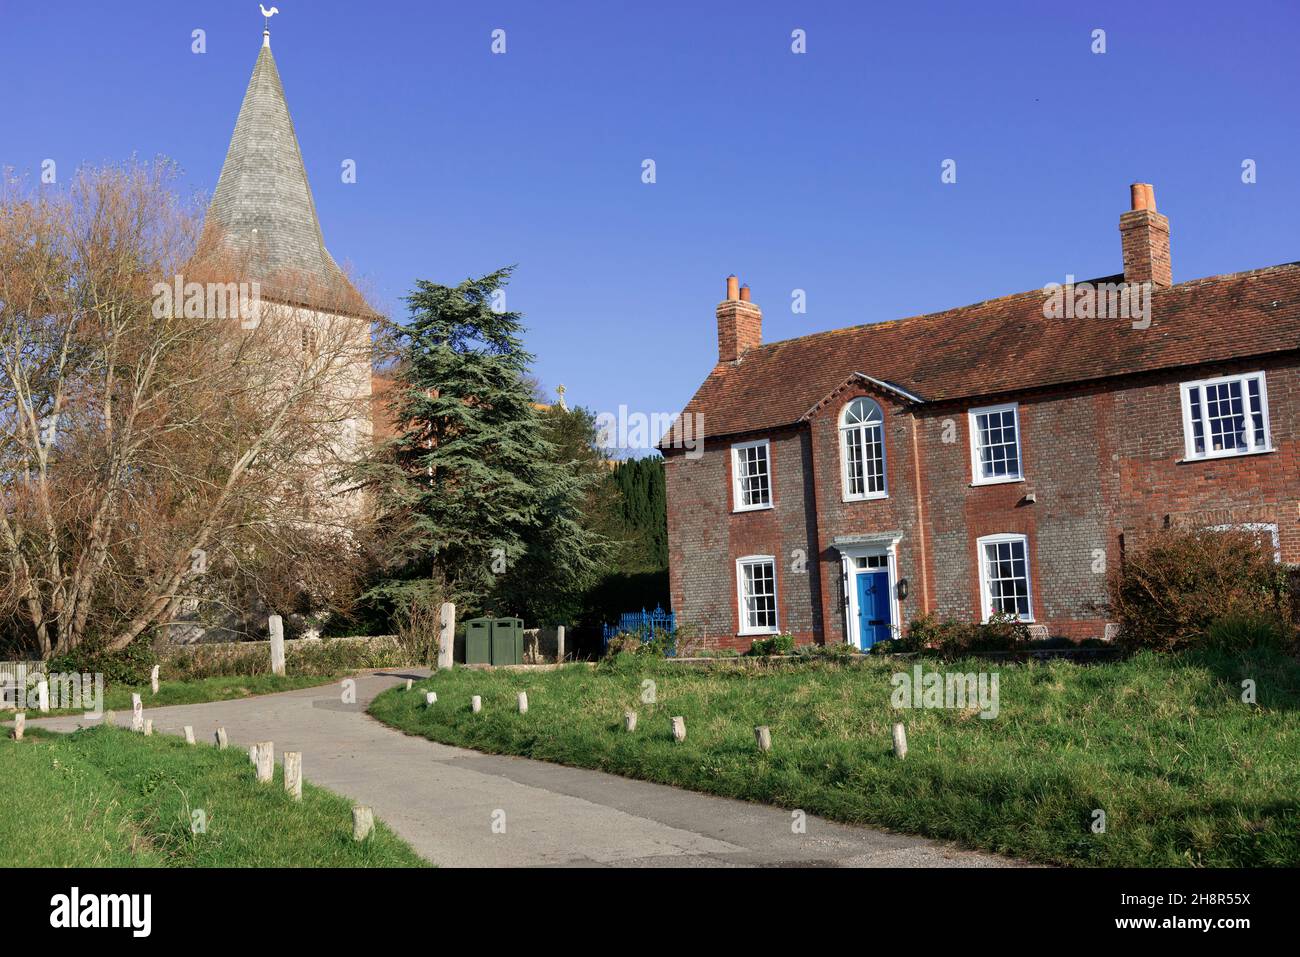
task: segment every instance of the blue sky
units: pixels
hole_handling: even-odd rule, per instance
[[[732,271],[751,285],[767,341],[947,308],[1064,280],[1120,272],[1118,221],[1133,181],[1154,182],[1159,209],[1171,219],[1174,281],[1300,260],[1297,8],[1291,3],[862,3],[852,2],[454,3],[278,0],[271,36],[328,245],[359,276],[381,308],[401,314],[401,298],[417,277],[448,283],[518,262],[508,306],[526,314],[539,379],[596,411],[675,412],[717,359],[714,308]],[[42,159],[55,158],[63,180],[78,164],[166,154],[181,164],[186,189],[213,190],[262,36],[257,2],[0,2],[0,55],[7,83],[0,163],[37,177]],[[491,53],[492,30],[506,30],[506,54]],[[193,29],[206,30],[206,54],[191,53]],[[806,30],[807,53],[790,51],[794,29]],[[957,183],[940,182],[945,159],[956,160]],[[794,289],[806,290],[807,313],[791,312]],[[1106,53],[1091,53],[1093,30],[1106,30]],[[1245,158],[1257,163],[1257,183],[1240,181]],[[357,183],[340,181],[346,158],[357,162]],[[655,160],[657,183],[642,183],[642,161]]]

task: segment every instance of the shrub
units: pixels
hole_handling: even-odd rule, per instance
[[[847,659],[859,653],[859,649],[853,645],[846,642],[841,642],[826,645],[810,644],[798,647],[795,652],[799,655],[812,658],[826,658],[840,660]]]
[[[915,651],[934,650],[944,657],[959,657],[963,655],[1016,650],[1029,644],[1028,627],[1010,614],[996,614],[986,623],[957,621],[953,619],[938,620],[932,614],[913,620],[904,638],[898,640],[896,651]]]
[[[407,652],[393,636],[360,639],[340,638],[286,642],[286,669],[289,674],[329,676],[354,671],[412,664]],[[162,654],[162,675],[165,680],[196,680],[201,678],[270,674],[269,644],[265,642],[213,643],[170,647]]]
[[[149,681],[152,668],[158,660],[150,640],[141,636],[119,651],[105,651],[99,643],[86,642],[67,653],[50,659],[45,667],[50,672],[102,673],[106,684],[124,684],[139,685]]]
[[[787,655],[794,651],[794,637],[787,634],[779,634],[766,638],[755,638],[748,653],[753,656]]]
[[[1218,618],[1210,624],[1205,633],[1205,645],[1211,649],[1227,651],[1261,648],[1285,650],[1292,644],[1291,631],[1279,614],[1245,614],[1237,613]]]
[[[1220,619],[1239,621],[1271,618],[1286,622],[1286,576],[1284,568],[1275,560],[1271,540],[1246,530],[1164,530],[1127,556],[1110,580],[1111,611],[1121,624],[1119,642],[1128,649],[1176,650],[1196,645],[1204,639],[1212,625]],[[1226,624],[1217,631],[1220,641],[1230,634]]]
[[[674,654],[676,646],[675,636],[661,629],[655,629],[647,641],[642,635],[635,633],[619,633],[609,639],[605,651],[605,658],[614,658],[626,654],[653,657],[667,657]]]

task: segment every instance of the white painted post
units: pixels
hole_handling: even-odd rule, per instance
[[[151,671],[151,691],[154,696],[159,692],[160,679],[160,666],[154,665]]]
[[[281,616],[273,613],[268,620],[268,628],[270,636],[271,662],[272,674],[285,676],[285,653],[283,623]]]
[[[437,702],[437,696],[436,692],[426,692],[425,699],[426,707],[430,707]]]
[[[256,766],[257,762],[257,756],[259,745],[255,743],[249,746],[248,752],[251,765]]]
[[[671,718],[672,726],[672,732],[674,739],[678,742],[684,741],[686,737],[686,729],[684,717],[680,716],[675,716]]]
[[[302,753],[285,751],[283,756],[284,770],[284,788],[296,800],[302,800]]]
[[[771,748],[771,734],[768,726],[757,726],[754,730],[756,740],[759,750],[763,752],[770,752]]]
[[[456,609],[454,603],[445,602],[440,605],[439,615],[440,627],[437,665],[439,670],[445,669],[450,670],[453,666]]]
[[[256,780],[260,783],[270,782],[273,776],[274,760],[274,751],[273,742],[267,741],[257,744],[256,765]]]
[[[192,745],[196,744],[193,726],[184,726],[184,734],[185,740],[188,745]]]
[[[626,732],[633,732],[636,730],[637,722],[637,712],[633,711],[627,711],[624,716],[625,728]]]
[[[407,678],[405,682],[405,690],[408,691],[412,690],[413,684],[413,679]]]
[[[37,686],[38,700],[38,707],[41,712],[49,712],[49,699],[48,682],[45,677],[41,677],[38,682]]]
[[[557,646],[556,663],[562,663],[565,658],[565,650],[566,628],[564,625],[559,625],[556,630],[557,632]]]
[[[23,740],[25,725],[25,712],[20,712],[15,715],[14,730],[13,734],[14,740],[19,741]]]
[[[893,744],[893,748],[895,756],[901,759],[906,757],[907,751],[907,743],[905,727],[903,723],[895,723],[892,730]]]
[[[228,736],[225,728],[223,727],[217,729],[215,733],[216,747],[220,750],[225,750],[228,745]]]
[[[523,691],[519,692],[517,697],[518,703],[518,710],[521,715],[527,713],[529,707],[527,693]]]
[[[481,696],[475,695],[471,697],[471,707],[472,713],[480,713],[482,709],[482,701]]]
[[[143,735],[148,736],[152,736],[153,730],[153,723],[151,719],[144,719]]]
[[[353,818],[353,840],[359,842],[365,840],[371,833],[373,829],[373,810],[367,806],[354,806],[352,810]]]
[[[132,732],[143,732],[143,711],[141,695],[136,693],[132,693]]]

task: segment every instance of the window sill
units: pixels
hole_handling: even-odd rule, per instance
[[[1278,450],[1271,447],[1247,451],[1238,451],[1222,452],[1192,457],[1184,457],[1176,460],[1175,464],[1189,464],[1203,462],[1211,462],[1273,453]]]
[[[779,628],[772,628],[774,629],[750,631],[741,631],[736,633],[736,637],[740,638],[761,637],[768,637],[780,634]]]
[[[769,510],[775,506],[771,503],[763,505],[746,506],[742,507],[734,508],[732,514],[737,514],[760,511]]]
[[[883,500],[887,500],[889,496],[887,492],[874,494],[857,496],[842,496],[842,503],[848,503]]]
[[[970,487],[978,487],[1022,483],[1026,481],[1023,476],[1012,477],[991,479],[984,479],[971,482]]]

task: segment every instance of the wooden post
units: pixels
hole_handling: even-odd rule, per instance
[[[282,616],[273,613],[268,620],[268,628],[270,636],[271,664],[272,674],[285,676],[285,652]]]
[[[225,750],[228,745],[228,736],[225,728],[221,727],[216,730],[215,735],[216,747],[220,750]]]
[[[134,693],[132,695],[132,732],[143,732],[143,711],[141,695]]]
[[[445,602],[440,605],[439,616],[440,627],[437,666],[439,670],[445,669],[450,670],[453,666],[456,609],[454,603]]]
[[[405,682],[405,690],[408,691],[412,690],[413,680],[408,677]]]
[[[353,840],[359,842],[365,840],[371,833],[373,829],[373,810],[367,806],[354,806],[352,810],[353,816]]]
[[[284,785],[286,792],[290,793],[295,800],[302,800],[302,753],[285,751],[283,756],[284,772]]]
[[[425,699],[426,707],[432,707],[437,701],[437,696],[436,692],[426,692]]]
[[[636,730],[637,722],[637,712],[633,711],[627,711],[624,716],[625,730],[628,732],[633,732]]]
[[[518,710],[520,714],[525,714],[528,710],[528,698],[526,692],[520,691],[517,696],[518,706]]]
[[[893,746],[894,755],[898,758],[905,758],[907,753],[907,743],[905,727],[903,723],[895,723],[892,730]]]
[[[17,741],[23,740],[25,725],[25,712],[20,712],[15,715],[13,738]]]
[[[471,697],[471,707],[472,713],[480,713],[482,709],[482,703],[481,696],[475,695]]]
[[[144,719],[143,735],[148,736],[152,736],[153,730],[153,723],[151,719]]]
[[[256,766],[257,762],[257,754],[259,745],[255,743],[249,746],[248,751],[250,763],[251,765]]]
[[[186,743],[190,745],[196,744],[193,727],[191,726],[184,726],[184,735]]]
[[[686,729],[684,717],[680,716],[671,717],[673,738],[678,742],[683,742],[686,738]]]
[[[151,671],[151,691],[154,696],[159,692],[159,686],[160,682],[159,678],[160,674],[160,666],[154,665]]]
[[[758,726],[754,728],[754,733],[759,750],[763,752],[770,752],[771,748],[771,734],[768,726]]]
[[[273,742],[267,741],[257,744],[256,765],[256,780],[260,783],[270,782],[273,776],[274,762],[274,751]]]
[[[41,712],[49,712],[49,699],[48,682],[45,677],[41,677],[37,683],[38,703],[38,707]]]
[[[565,658],[565,651],[566,627],[563,625],[559,625],[556,630],[557,634],[557,646],[556,663],[562,663]]]

